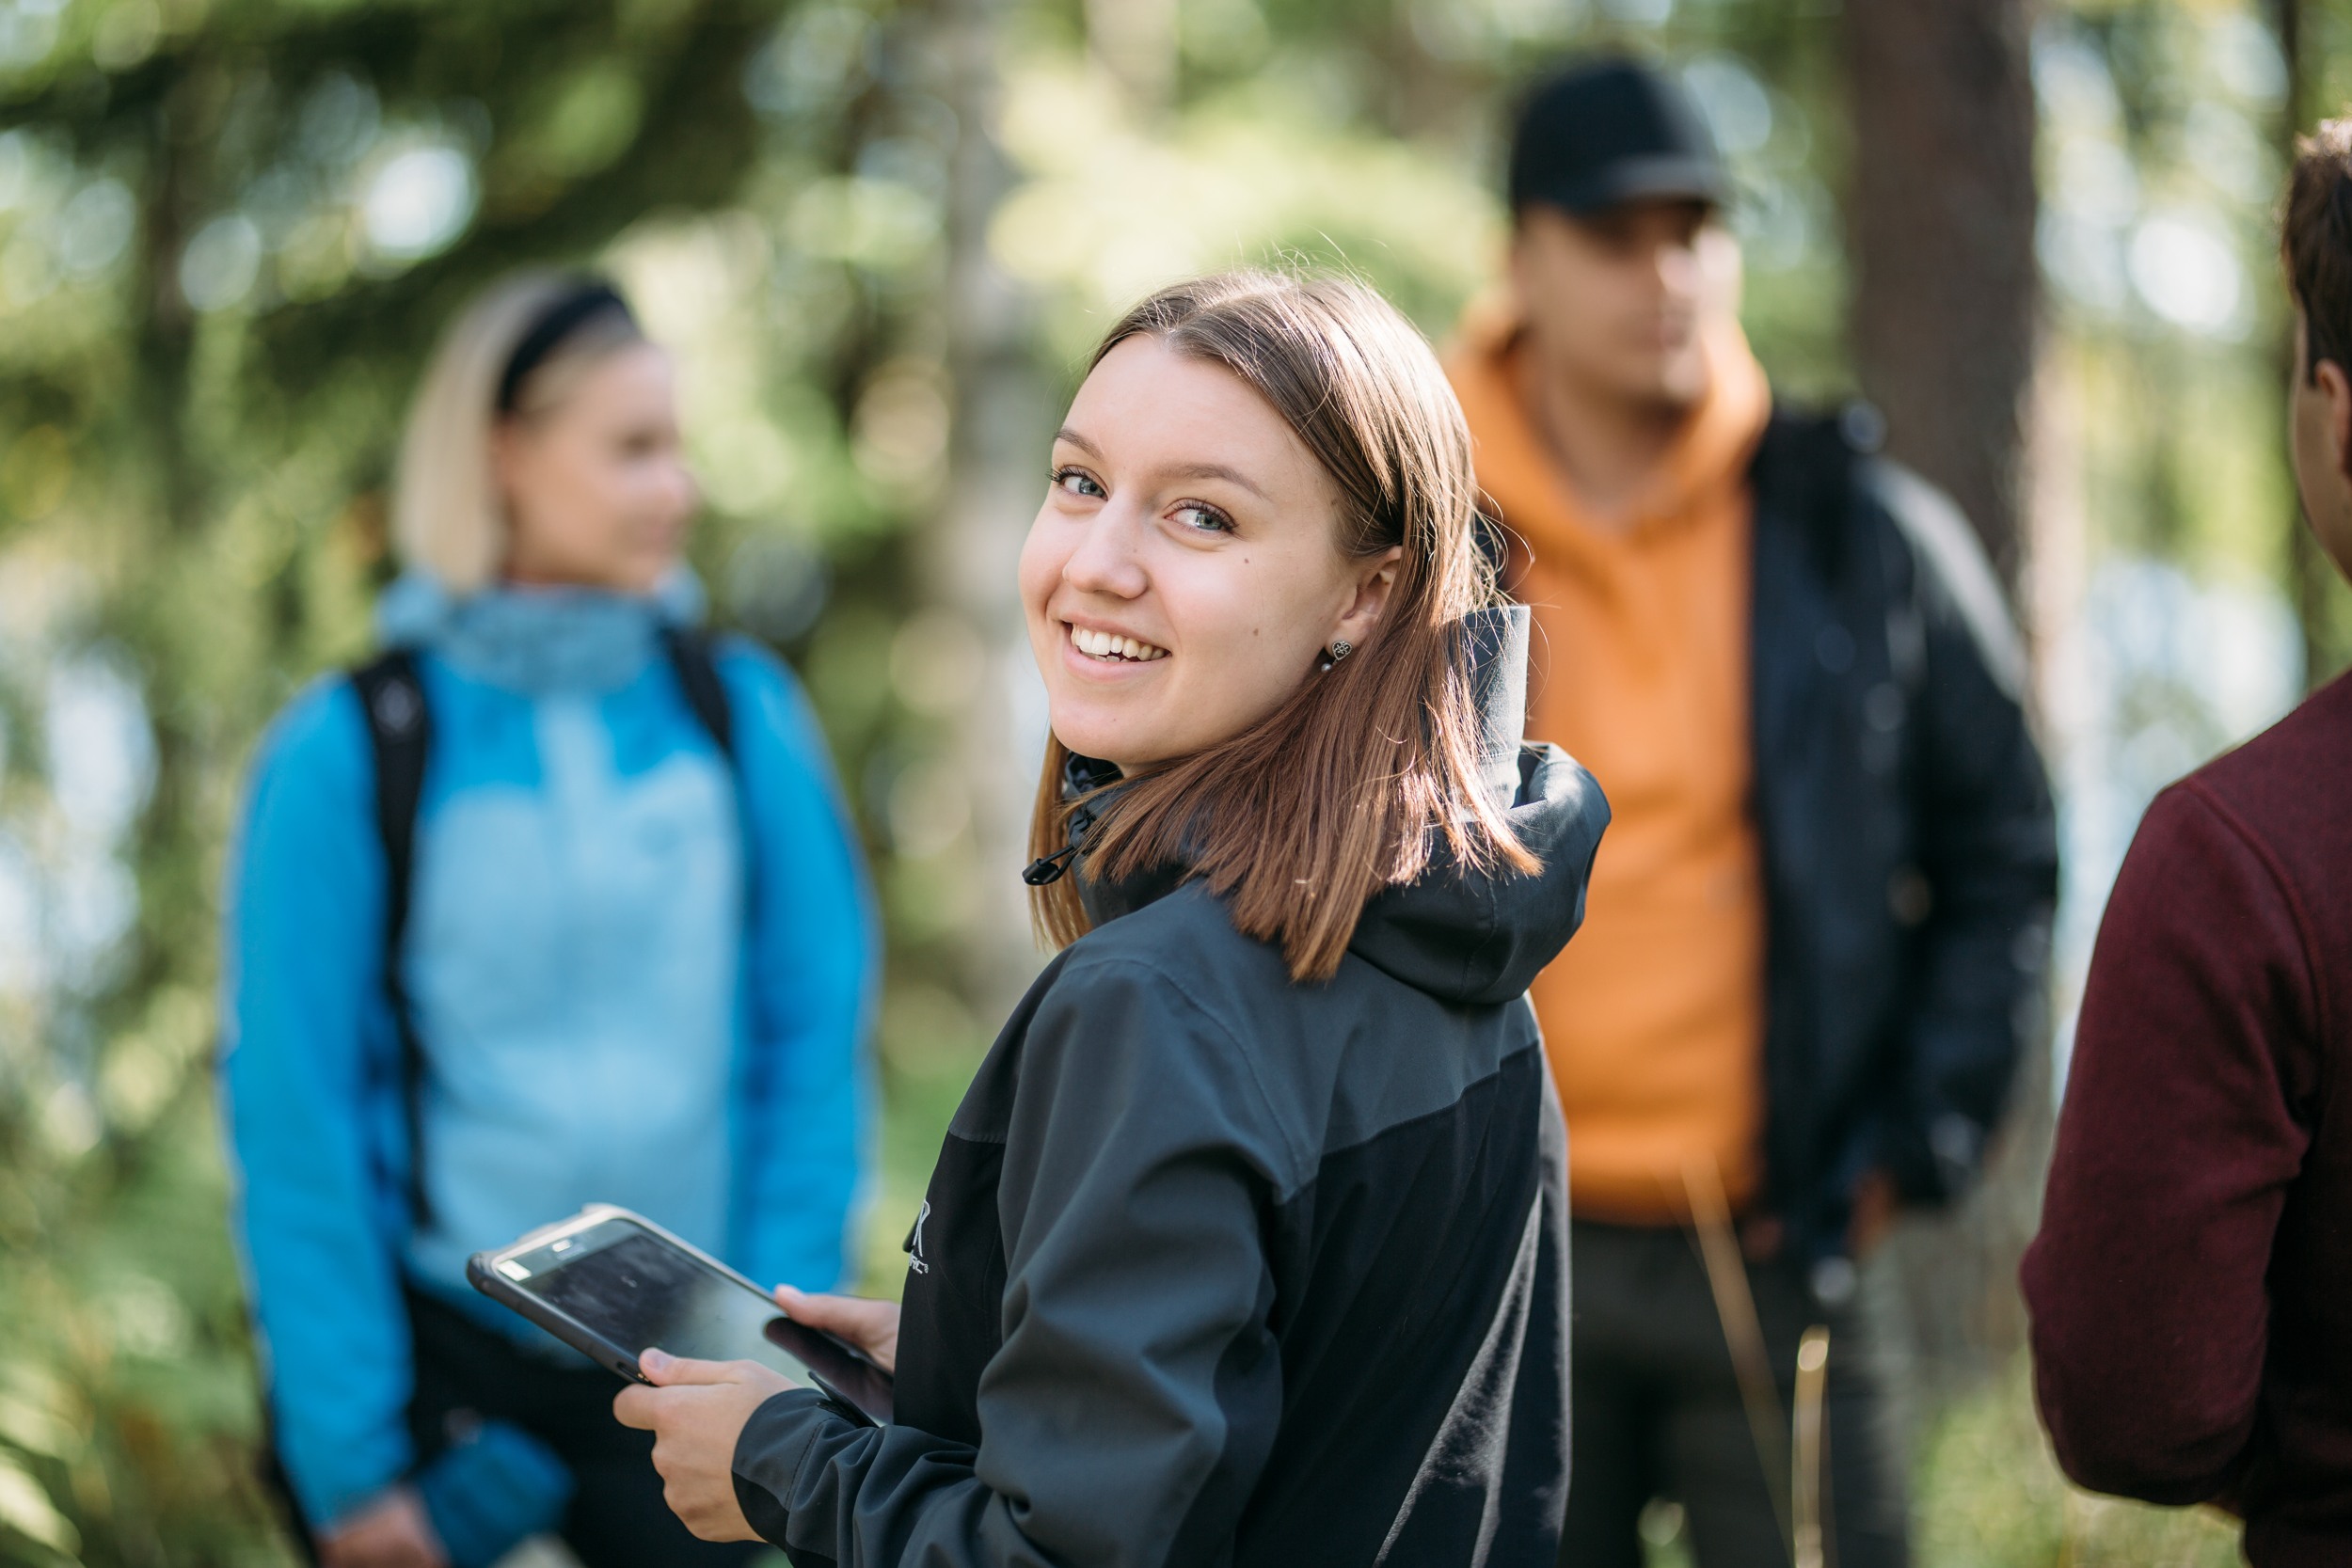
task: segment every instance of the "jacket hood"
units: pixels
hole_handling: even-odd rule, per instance
[[[1611,810],[1592,775],[1556,746],[1523,741],[1530,614],[1524,606],[1510,606],[1476,612],[1464,622],[1462,639],[1482,718],[1482,780],[1495,800],[1506,803],[1506,820],[1519,841],[1540,863],[1535,872],[1522,874],[1506,866],[1465,867],[1440,846],[1422,878],[1385,889],[1367,902],[1350,943],[1351,953],[1414,989],[1460,1005],[1498,1005],[1517,998],[1561,951],[1581,922],[1592,863]],[[1100,926],[1173,891],[1187,875],[1182,867],[1167,867],[1111,884],[1087,876],[1081,854],[1078,887],[1091,922]],[[1064,784],[1067,794],[1082,794],[1115,780],[1117,772],[1089,759],[1073,758]],[[1080,844],[1101,811],[1099,801],[1073,816],[1072,843]]]
[[[1594,777],[1555,745],[1523,742],[1530,611],[1522,605],[1474,613],[1465,624],[1465,641],[1482,721],[1482,777],[1493,799],[1506,803],[1507,825],[1540,864],[1532,874],[1503,866],[1464,867],[1441,845],[1421,879],[1383,890],[1368,901],[1350,944],[1350,952],[1409,986],[1444,1000],[1466,1005],[1498,1005],[1521,995],[1571,938],[1581,922],[1592,864],[1611,811]]]
[[[1720,313],[1701,326],[1701,347],[1710,371],[1708,390],[1682,422],[1644,491],[1631,498],[1620,521],[1604,528],[1589,512],[1546,445],[1525,405],[1518,367],[1526,348],[1522,321],[1515,308],[1491,299],[1474,303],[1463,319],[1457,342],[1445,357],[1447,373],[1476,439],[1478,482],[1538,560],[1567,565],[1591,553],[1596,539],[1630,539],[1681,528],[1746,489],[1750,463],[1771,413],[1771,386],[1735,317]]]
[[[497,585],[457,596],[428,573],[412,569],[385,590],[376,606],[378,640],[387,647],[430,648],[472,676],[510,689],[532,693],[610,690],[625,685],[659,656],[663,628],[696,626],[703,618],[706,596],[692,571],[680,564],[648,594],[635,594],[582,588]]]
[[[1420,879],[1382,891],[1367,903],[1349,951],[1406,984],[1444,1000],[1466,1005],[1497,1005],[1518,997],[1563,949],[1582,921],[1592,863],[1610,813],[1605,798],[1592,775],[1556,746],[1528,743],[1515,749],[1518,783],[1505,818],[1519,841],[1540,863],[1534,873],[1521,874],[1506,866],[1465,869],[1441,854]]]

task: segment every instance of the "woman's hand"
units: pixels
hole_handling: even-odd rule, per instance
[[[754,1361],[714,1362],[679,1358],[650,1348],[640,1356],[640,1368],[655,1387],[630,1386],[615,1397],[615,1416],[625,1425],[655,1433],[654,1465],[663,1480],[665,1501],[696,1536],[712,1542],[758,1540],[741,1513],[734,1489],[733,1458],[743,1429],[755,1410],[775,1393],[797,1386],[771,1369]],[[833,1334],[861,1351],[885,1372],[894,1372],[900,1307],[890,1301],[810,1293],[782,1285],[773,1295],[793,1321]]]
[[[447,1557],[431,1525],[421,1498],[412,1487],[397,1485],[322,1536],[317,1543],[321,1568],[447,1568]]]
[[[742,1513],[734,1487],[732,1462],[740,1434],[753,1413],[772,1395],[797,1386],[777,1371],[753,1361],[712,1362],[675,1357],[649,1348],[639,1358],[640,1369],[655,1386],[629,1386],[615,1397],[614,1413],[623,1425],[655,1433],[654,1465],[663,1479],[665,1502],[696,1537],[716,1542],[760,1540]]]
[[[772,1294],[792,1321],[832,1334],[861,1351],[883,1371],[894,1375],[900,1315],[899,1304],[884,1300],[804,1292],[788,1286],[778,1286]]]

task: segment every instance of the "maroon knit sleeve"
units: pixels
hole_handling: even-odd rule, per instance
[[[2143,822],[2108,903],[2089,977],[2058,1128],[2042,1228],[2023,1265],[2040,1403],[2063,1469],[2084,1486],[2174,1505],[2211,1498],[2228,1488],[2253,1428],[2270,1306],[2265,1278],[2287,1187],[2297,1172],[2310,1136],[2296,1113],[2314,1005],[2303,938],[2270,860],[2223,806],[2192,781],[2161,796]]]

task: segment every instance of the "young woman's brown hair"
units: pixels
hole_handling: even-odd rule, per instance
[[[1360,560],[1401,546],[1396,580],[1375,634],[1351,657],[1303,676],[1298,691],[1263,721],[1230,739],[1094,796],[1081,830],[1089,876],[1116,879],[1178,863],[1221,895],[1238,930],[1279,945],[1295,980],[1326,980],[1339,968],[1365,901],[1383,886],[1418,878],[1440,845],[1458,863],[1536,868],[1479,784],[1479,725],[1463,643],[1462,617],[1501,601],[1492,569],[1478,544],[1477,494],[1465,420],[1425,340],[1375,292],[1350,281],[1241,271],[1173,285],[1138,303],[1106,335],[1089,366],[1139,335],[1236,374],[1275,409],[1328,473],[1342,499],[1337,547]],[[1033,855],[1049,858],[1070,847],[1075,800],[1065,797],[1071,752],[1050,737],[1029,830]],[[1064,945],[1090,928],[1072,878],[1032,889],[1032,917],[1044,939]]]

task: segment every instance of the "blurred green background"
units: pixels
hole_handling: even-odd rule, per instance
[[[243,762],[266,717],[303,683],[366,649],[370,594],[388,578],[382,487],[411,380],[437,327],[473,287],[526,260],[608,265],[679,358],[690,443],[709,500],[692,549],[723,621],[783,650],[818,703],[884,896],[891,953],[878,1063],[887,1106],[869,1212],[866,1287],[895,1291],[898,1248],[945,1122],[995,1020],[1035,966],[1012,873],[1043,718],[1010,610],[1010,562],[1073,366],[1115,311],[1157,281],[1237,261],[1339,265],[1374,280],[1438,339],[1495,272],[1499,143],[1516,85],[1565,50],[1610,42],[1664,55],[1687,74],[1740,176],[1752,336],[1786,392],[1820,400],[1877,388],[1856,366],[1854,164],[1889,96],[1966,93],[1964,59],[1857,91],[1857,23],[1892,1],[1693,0],[0,0],[0,1563],[287,1563],[252,1476],[257,1420],[210,1088],[219,878]],[[2069,865],[2052,1067],[2106,882],[2153,788],[2269,720],[2352,653],[2352,600],[2299,544],[2280,428],[2285,323],[2272,230],[2288,133],[2352,92],[2352,20],[2302,0],[1981,0],[1979,24],[2026,72],[2034,283],[2007,302],[2034,355],[2011,431],[2013,517],[1979,518],[2013,558],[2064,814]],[[1873,1272],[1929,1566],[2232,1562],[2223,1523],[2085,1497],[2058,1481],[2032,1415],[2008,1267],[2032,1207],[2052,1073],[2030,1085],[1995,1188],[1956,1219],[1916,1227]],[[1679,1560],[1672,1511],[1652,1517],[1660,1562]]]

